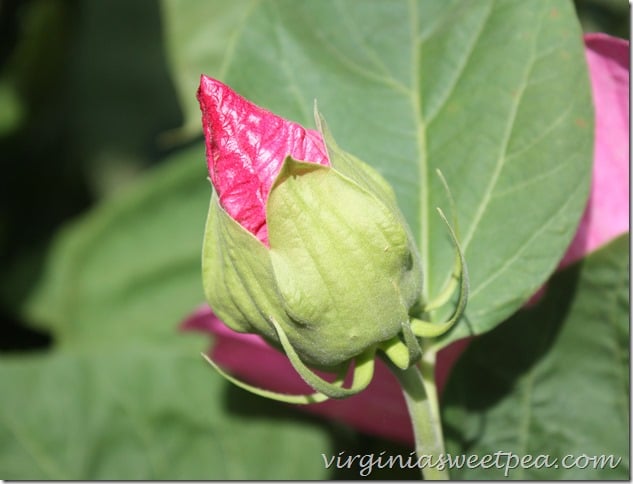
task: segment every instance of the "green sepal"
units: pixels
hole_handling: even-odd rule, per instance
[[[405,370],[418,362],[422,356],[422,351],[419,343],[411,327],[411,322],[405,321],[402,325],[402,330],[401,335],[395,337],[390,340],[379,345],[379,349],[381,349],[388,360],[399,369]]]
[[[398,218],[407,235],[411,252],[413,264],[412,270],[407,273],[412,277],[410,283],[418,285],[415,300],[410,303],[411,307],[421,302],[420,298],[422,293],[422,273],[423,267],[414,237],[403,214],[399,208],[394,190],[385,178],[369,164],[363,162],[353,155],[340,148],[333,136],[324,118],[317,108],[315,100],[314,111],[315,123],[323,138],[332,167],[364,188],[391,210],[392,214]]]
[[[435,323],[414,318],[411,323],[411,329],[416,336],[423,338],[432,338],[440,336],[449,331],[461,317],[464,313],[467,304],[469,293],[469,276],[464,254],[456,234],[446,218],[442,210],[437,208],[438,213],[446,225],[448,229],[457,254],[457,264],[456,273],[459,277],[459,294],[456,306],[450,318],[446,321],[442,323]]]
[[[369,348],[355,358],[355,366],[353,374],[353,380],[350,388],[343,388],[339,380],[332,383],[324,380],[313,372],[301,359],[283,331],[276,321],[271,320],[276,330],[282,346],[295,370],[312,388],[332,398],[345,398],[356,394],[365,389],[369,384],[373,376],[375,348]]]
[[[360,186],[366,189],[389,207],[398,213],[399,211],[394,190],[389,184],[376,170],[353,155],[341,149],[336,142],[324,118],[318,110],[315,101],[314,112],[315,122],[317,127],[323,138],[330,162],[332,167],[355,182]]]
[[[273,317],[289,328],[292,334],[292,327],[279,302],[274,276],[267,248],[249,232],[238,223],[222,208],[214,190],[210,203],[203,245],[202,264],[203,285],[206,298],[216,315],[234,331],[259,334],[274,342],[278,340],[275,332],[268,319]]]
[[[403,370],[407,369],[410,365],[410,358],[409,351],[406,344],[402,342],[399,336],[396,336],[391,339],[380,344],[379,347],[391,363],[400,369]]]
[[[289,332],[288,337],[299,354],[305,359],[305,354],[322,365],[332,366],[348,360],[379,343],[390,339],[400,332],[403,322],[409,321],[408,310],[419,297],[421,274],[414,262],[414,249],[398,213],[367,189],[333,168],[310,163],[299,162],[288,157],[272,187],[267,206],[267,219],[271,259],[275,278],[285,312],[301,327],[298,341]]]
[[[303,404],[320,403],[331,398],[319,392],[303,395],[295,395],[282,393],[264,389],[249,384],[232,376],[223,370],[209,357],[206,354],[202,353],[203,358],[223,377],[240,388],[262,397],[286,403],[295,404]],[[342,379],[340,376],[334,383],[342,383]]]

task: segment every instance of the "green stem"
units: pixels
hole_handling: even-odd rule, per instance
[[[424,459],[435,463],[445,451],[444,446],[438,400],[434,377],[435,353],[429,350],[418,365],[414,365],[406,370],[401,370],[392,366],[392,369],[399,381],[403,392],[413,428],[416,448],[416,453],[419,459],[423,456],[431,456]],[[439,469],[435,467],[426,466],[422,469],[422,475],[425,480],[449,480],[448,472],[445,468]]]

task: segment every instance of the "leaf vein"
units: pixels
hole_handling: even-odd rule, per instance
[[[62,480],[68,478],[57,465],[54,460],[41,451],[38,446],[13,423],[15,420],[4,417],[2,420],[6,428],[14,435],[16,440],[26,452],[28,454],[32,457],[38,467],[52,480]]]
[[[277,49],[279,53],[279,62],[281,65],[283,74],[288,79],[288,87],[303,119],[302,122],[305,124],[311,120],[310,116],[306,106],[311,104],[306,97],[302,93],[296,78],[291,69],[284,51],[284,43],[282,39],[282,23],[277,10],[275,7],[275,15],[277,18],[274,25],[275,39],[277,43]]]
[[[539,174],[531,178],[520,180],[522,181],[505,190],[496,192],[492,198],[497,199],[506,197],[518,191],[525,189],[525,188],[540,182],[553,176],[571,164],[575,158],[571,158],[559,164],[553,169]]]
[[[528,85],[528,80],[535,64],[536,55],[535,51],[536,47],[536,40],[541,29],[541,25],[539,25],[533,38],[532,49],[523,77],[513,104],[510,110],[509,121],[501,143],[501,148],[498,156],[487,187],[474,215],[468,230],[463,240],[463,250],[466,251],[485,212],[491,200],[492,194],[498,182],[503,169],[504,164],[512,135],[517,118],[518,111]]]
[[[567,107],[550,125],[537,136],[531,139],[530,142],[514,151],[507,154],[506,161],[508,161],[519,156],[527,151],[535,145],[544,139],[558,127],[567,117],[572,110],[576,103],[571,102]]]
[[[258,0],[251,0],[245,9],[245,13],[240,22],[230,36],[225,52],[224,58],[219,70],[218,74],[219,80],[224,80],[229,68],[233,61],[236,45],[250,17],[258,5]]]
[[[511,266],[514,262],[518,260],[526,249],[538,237],[553,224],[555,225],[559,223],[558,216],[567,210],[567,205],[576,199],[575,195],[580,191],[585,189],[584,184],[578,184],[575,188],[571,195],[567,198],[566,203],[562,204],[555,213],[549,220],[548,222],[542,225],[528,238],[524,240],[517,250],[513,251],[513,255],[508,259],[505,260],[498,270],[495,270],[470,293],[470,300],[474,300],[477,295],[480,292],[489,285]]]
[[[410,91],[414,122],[417,126],[416,133],[416,143],[419,156],[419,173],[420,221],[420,254],[423,261],[429,260],[429,242],[428,237],[429,233],[430,205],[428,185],[428,171],[426,137],[426,128],[423,116],[422,101],[420,93],[420,60],[422,53],[422,39],[417,36],[420,28],[416,0],[409,0],[411,38],[412,44],[411,53],[412,57],[411,62],[412,69],[411,78],[412,85]],[[423,298],[428,299],[428,271],[423,272]]]
[[[427,126],[432,124],[438,114],[445,106],[458,83],[469,62],[472,58],[472,55],[479,40],[485,29],[487,22],[492,14],[493,9],[491,3],[490,6],[483,19],[468,48],[464,50],[464,54],[457,67],[454,72],[454,76],[449,82],[439,102],[434,106],[436,106],[434,110],[426,115],[426,120]]]
[[[343,22],[347,28],[347,32],[353,37],[376,68],[383,73],[386,78],[390,78],[399,84],[400,84],[391,74],[379,55],[377,55],[375,51],[369,47],[363,39],[355,23],[349,21],[349,16],[346,15],[342,7],[343,4],[348,5],[348,2],[341,2],[340,0],[334,4],[336,9],[340,14]]]
[[[316,34],[319,40],[321,46],[331,53],[334,59],[338,60],[340,64],[359,76],[374,82],[390,87],[396,91],[409,96],[411,91],[396,79],[392,76],[385,76],[368,69],[362,65],[351,59],[340,51],[336,46],[329,42],[326,36],[317,30]]]

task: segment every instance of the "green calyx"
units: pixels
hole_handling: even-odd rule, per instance
[[[322,365],[335,365],[348,360],[368,348],[391,338],[400,332],[402,323],[409,319],[408,312],[420,293],[421,272],[412,278],[410,273],[414,268],[414,247],[397,217],[369,192],[333,168],[287,159],[270,193],[267,212],[268,230],[271,248],[269,252],[281,304],[285,312],[301,330],[300,338],[292,342],[300,353]]]
[[[397,206],[393,190],[377,172],[337,146],[318,113],[317,124],[323,135],[331,163],[330,167],[286,159],[271,189],[267,203],[266,215],[270,249],[265,246],[224,211],[214,193],[211,200],[203,249],[203,281],[206,297],[217,316],[235,331],[259,334],[283,351],[299,374],[317,392],[310,395],[290,396],[252,387],[227,375],[214,364],[223,375],[242,387],[261,395],[292,403],[310,403],[353,395],[366,387],[372,379],[375,353],[379,348],[397,367],[407,368],[422,357],[417,337],[434,337],[448,330],[460,317],[465,305],[468,284],[463,257],[455,233],[448,227],[458,252],[456,266],[461,283],[460,299],[453,317],[442,325],[410,317],[412,310],[421,306],[422,268],[413,238]],[[331,382],[321,379],[310,367],[333,371],[339,375]],[[350,388],[343,387],[344,375],[352,364],[354,377]]]

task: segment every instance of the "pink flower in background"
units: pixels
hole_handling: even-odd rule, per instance
[[[621,234],[629,231],[629,55],[629,42],[602,33],[585,35],[586,56],[590,72],[595,113],[595,128],[593,178],[589,200],[575,237],[560,265],[567,265],[581,258]]]
[[[589,201],[576,235],[561,263],[566,265],[580,258],[619,235],[629,230],[629,93],[629,42],[602,34],[585,35],[586,52],[591,78],[596,120],[593,177]],[[212,359],[220,365],[252,384],[277,391],[293,393],[310,393],[311,389],[300,379],[284,355],[272,348],[258,336],[238,333],[227,328],[205,304],[197,309],[182,325],[182,329],[202,331],[213,335]],[[362,431],[405,442],[413,442],[410,422],[398,383],[381,361],[377,361],[374,379],[365,391],[344,400],[333,400],[300,408],[346,422]],[[276,125],[271,113],[261,110],[261,119],[245,117],[239,109],[234,112],[223,112],[223,120],[214,120],[235,131],[238,142],[255,150],[273,149],[286,150],[296,158],[307,159],[323,164],[329,164],[319,133],[304,129],[294,123]],[[231,165],[242,167],[222,181],[215,178],[215,167],[208,166],[214,186],[228,187],[220,199],[225,209],[237,220],[245,219],[249,222],[243,225],[263,242],[267,242],[264,206],[271,179],[260,180],[257,186],[250,186],[246,179],[252,179],[247,161],[231,158],[236,149],[228,139],[223,143],[206,147],[209,153],[223,152]],[[292,146],[272,147],[249,145],[248,132],[262,122],[273,123],[274,129],[288,129],[296,142]],[[467,344],[463,339],[439,352],[436,374],[438,389],[443,388],[451,368]],[[242,212],[231,213],[235,199],[245,200],[239,197],[250,197],[249,208]],[[220,95],[216,85],[208,84],[209,80],[206,85],[212,95]],[[277,173],[279,167],[269,166],[269,174]],[[230,174],[232,167],[221,167]]]

